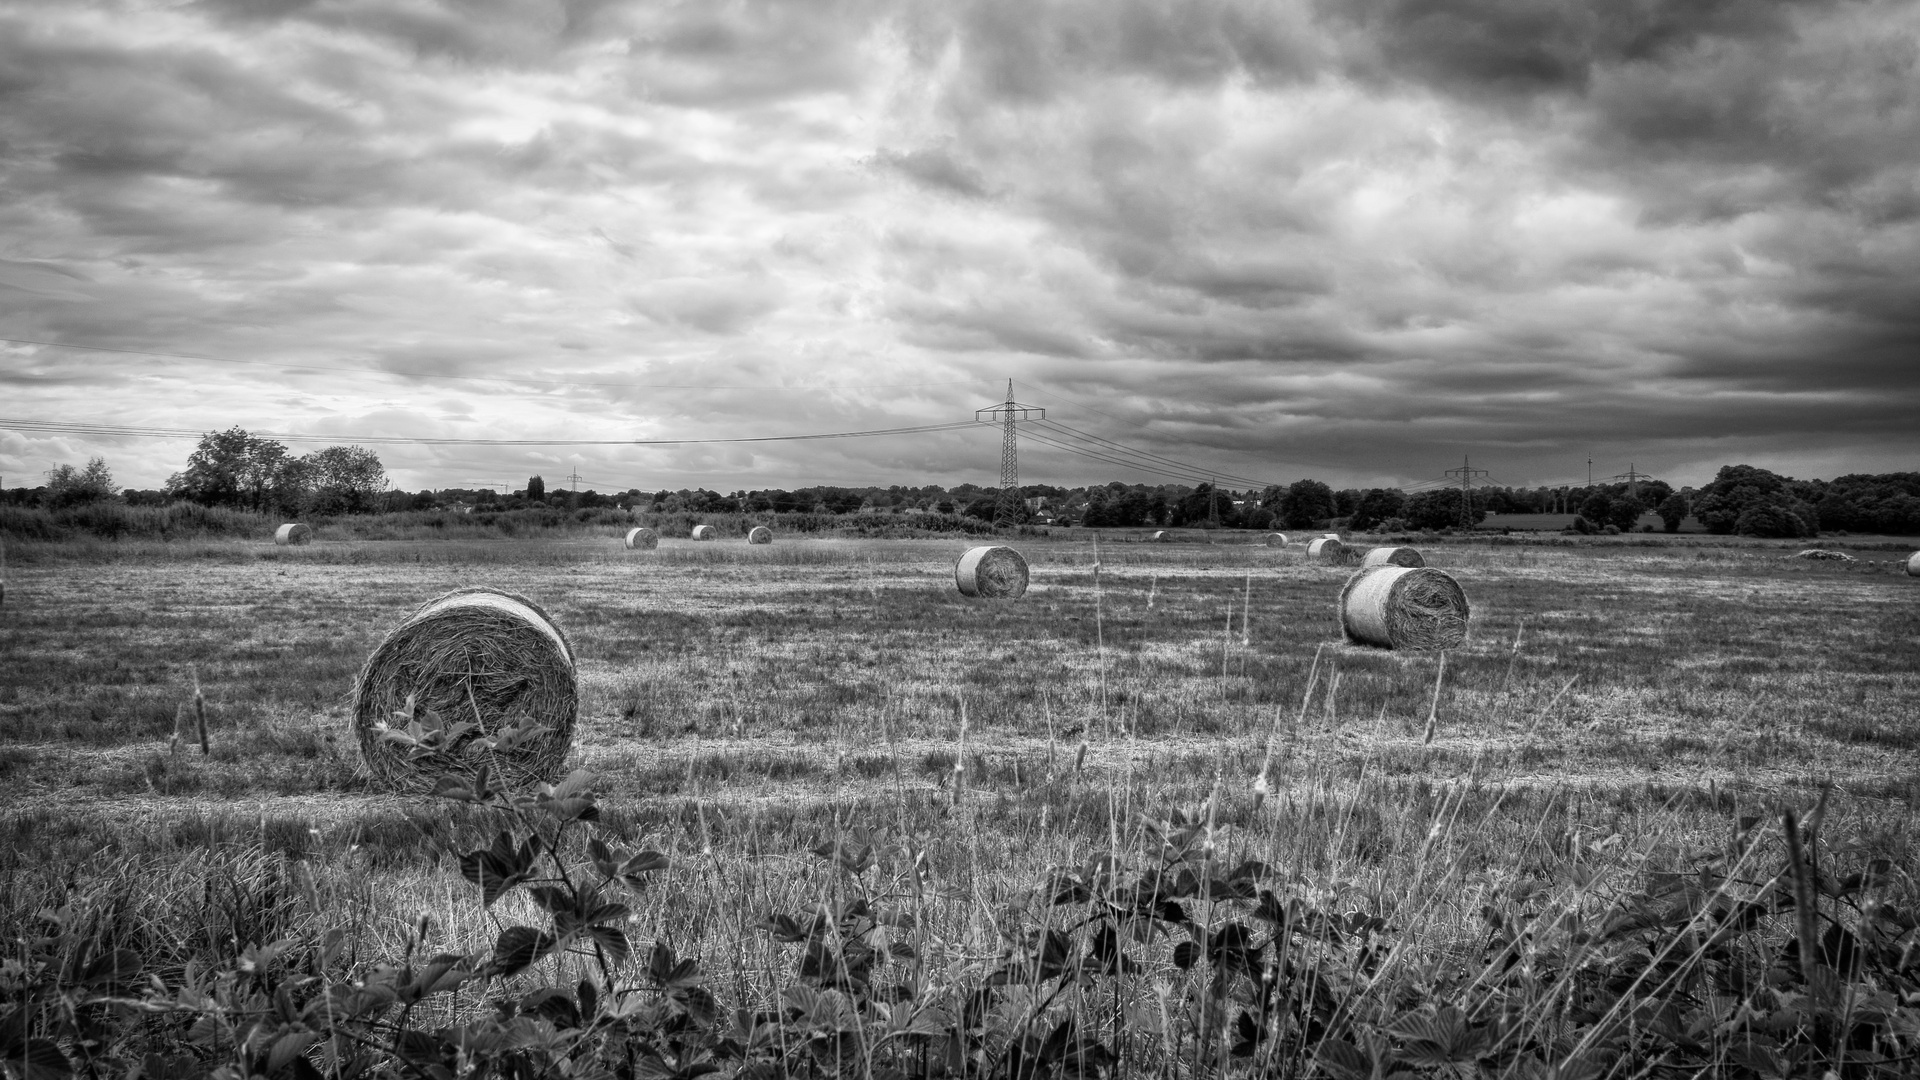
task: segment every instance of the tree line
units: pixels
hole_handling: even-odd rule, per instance
[[[1747,465],[1729,465],[1698,490],[1655,480],[1585,486],[1444,488],[1409,492],[1394,488],[1338,489],[1314,479],[1239,491],[1203,483],[1196,486],[1112,483],[1070,488],[1040,484],[1020,488],[1021,520],[1091,527],[1147,527],[1299,530],[1336,527],[1381,532],[1434,530],[1483,524],[1489,515],[1571,515],[1575,532],[1630,531],[1650,513],[1671,533],[1691,516],[1708,532],[1791,539],[1835,531],[1920,535],[1920,472],[1845,475],[1832,480],[1799,480]],[[392,490],[376,453],[360,446],[332,446],[297,457],[282,444],[237,427],[203,436],[183,467],[157,491],[120,491],[104,459],[55,467],[41,486],[0,492],[0,501],[59,509],[108,499],[150,505],[181,501],[274,513],[288,518],[412,510],[509,511],[526,508],[592,509],[606,507],[672,513],[926,513],[996,520],[1000,491],[975,484],[739,490],[729,493],[698,489],[613,492],[550,490],[538,474],[517,492],[449,488],[412,493]]]

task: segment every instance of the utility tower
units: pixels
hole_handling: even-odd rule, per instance
[[[1013,526],[1021,520],[1024,508],[1019,495],[1016,423],[1045,419],[1045,409],[1019,404],[1014,399],[1013,380],[1009,379],[1006,401],[1000,404],[976,411],[976,421],[1001,424],[1003,428],[1003,444],[999,494],[996,504],[994,524],[996,528]]]
[[[1657,479],[1651,475],[1638,473],[1636,468],[1631,462],[1629,472],[1625,474],[1620,474],[1610,478],[1615,481],[1624,481],[1628,484],[1630,497],[1638,499],[1638,486],[1640,482]]]
[[[577,473],[577,467],[571,469],[569,477],[571,484],[571,490],[577,493],[577,488],[578,482],[582,479]]]
[[[1471,488],[1478,479],[1489,475],[1488,471],[1472,468],[1467,457],[1463,455],[1463,467],[1445,471],[1446,476],[1460,480],[1462,494],[1461,509],[1461,527],[1469,529],[1473,526],[1471,500]]]

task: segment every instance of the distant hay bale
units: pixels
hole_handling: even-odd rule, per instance
[[[747,535],[747,543],[758,545],[772,543],[773,535],[770,529],[765,526],[754,526]]]
[[[1437,569],[1391,565],[1362,568],[1350,577],[1340,595],[1341,620],[1347,639],[1355,643],[1400,650],[1442,650],[1456,647],[1465,641],[1471,611],[1461,586],[1449,575]]]
[[[312,537],[312,530],[308,525],[297,523],[287,523],[279,526],[274,537],[275,544],[281,546],[301,546],[311,543]]]
[[[1347,561],[1351,551],[1336,537],[1324,536],[1310,542],[1307,547],[1307,554],[1309,561],[1324,563],[1339,563]]]
[[[1367,567],[1391,565],[1405,567],[1424,567],[1426,564],[1420,552],[1410,547],[1376,547],[1368,551],[1362,559],[1362,565]]]
[[[657,548],[659,541],[658,533],[650,528],[638,527],[628,531],[625,536],[624,545],[627,549],[634,549],[651,550]]]
[[[1920,552],[1916,552],[1908,558],[1906,565],[1906,571],[1909,576],[1920,577]]]
[[[545,611],[523,596],[475,587],[450,593],[419,607],[381,641],[360,673],[354,696],[354,725],[369,772],[386,787],[409,791],[425,791],[439,774],[471,775],[485,764],[498,784],[516,786],[557,778],[570,747],[578,706],[574,653],[568,640]],[[380,725],[404,727],[410,699],[415,717],[430,712],[445,726],[475,722],[489,736],[509,726],[531,729],[513,745],[491,752],[475,742],[478,732],[459,739],[441,756],[424,762],[409,756],[406,748],[382,736]]]
[[[1167,543],[1173,541],[1170,532],[1166,530],[1158,530],[1151,534],[1150,541],[1157,543]]]
[[[1281,532],[1271,532],[1265,538],[1265,545],[1271,547],[1277,547],[1286,546],[1289,542],[1287,535]]]
[[[959,592],[965,596],[998,599],[1013,599],[1022,596],[1028,588],[1029,570],[1026,560],[1014,548],[1006,546],[977,546],[966,551],[955,564],[955,581]]]
[[[711,525],[697,525],[692,528],[691,537],[697,541],[709,541],[717,538],[717,529]]]
[[[1849,562],[1856,561],[1854,557],[1842,552],[1818,548],[1801,550],[1788,558],[1821,561],[1844,561]]]

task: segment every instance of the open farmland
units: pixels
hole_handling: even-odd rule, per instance
[[[349,927],[365,957],[398,956],[417,917],[429,915],[432,951],[484,955],[498,932],[450,854],[486,843],[492,819],[463,804],[370,791],[347,720],[354,673],[385,631],[416,605],[450,589],[481,583],[531,596],[566,628],[578,652],[582,707],[573,766],[595,774],[605,824],[624,840],[671,858],[626,928],[642,950],[658,939],[708,968],[711,990],[728,1004],[762,1005],[778,994],[783,947],[755,926],[769,914],[839,895],[845,871],[807,854],[854,831],[877,850],[862,887],[915,908],[915,958],[894,963],[928,988],[977,983],[1044,920],[1047,870],[1108,854],[1133,867],[1163,857],[1169,815],[1205,806],[1223,853],[1265,863],[1276,895],[1338,919],[1377,918],[1395,943],[1389,968],[1347,988],[1377,1010],[1491,992],[1488,923],[1595,912],[1718,850],[1743,816],[1775,823],[1763,857],[1778,860],[1778,811],[1810,808],[1833,785],[1824,823],[1835,874],[1884,858],[1910,870],[1920,752],[1920,582],[1891,572],[1783,560],[1774,548],[1431,546],[1428,559],[1460,580],[1475,607],[1469,644],[1438,660],[1341,645],[1334,601],[1348,570],[1305,564],[1299,546],[1102,543],[1060,538],[1023,541],[1035,584],[1020,602],[966,601],[951,588],[958,542],[783,539],[768,547],[666,540],[657,552],[626,552],[612,535],[587,541],[322,543],[293,550],[226,543],[15,547],[0,625],[0,872],[9,934],[42,909],[162,887],[208,898],[243,881],[271,896],[142,914],[173,955],[230,952],[265,938]],[[1148,939],[1132,997],[1001,1000],[1015,1018],[1072,1013],[1109,1044],[1133,1026],[1139,1068],[1202,1070],[1213,1058],[1201,984]],[[192,723],[195,678],[204,693],[211,756],[201,757]],[[1545,1016],[1557,990],[1547,985],[1521,1015]]]

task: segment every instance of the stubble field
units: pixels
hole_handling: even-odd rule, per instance
[[[666,541],[657,553],[626,552],[610,537],[590,541],[366,542],[283,549],[233,544],[15,549],[0,628],[0,920],[12,929],[75,897],[212,895],[216,881],[282,881],[271,902],[153,912],[185,956],[240,949],[246,938],[346,926],[370,957],[399,953],[426,914],[433,951],[484,955],[500,927],[461,880],[453,854],[487,841],[492,820],[464,805],[371,791],[347,720],[355,672],[382,635],[416,605],[453,588],[483,584],[528,595],[556,617],[578,649],[582,707],[572,767],[592,772],[611,833],[673,860],[626,928],[640,950],[659,940],[715,969],[714,993],[748,1006],[778,996],[780,944],[754,929],[768,914],[829,896],[841,871],[806,854],[853,831],[876,844],[875,894],[913,898],[919,937],[914,978],[961,983],[1018,951],[1049,891],[1048,871],[1107,854],[1128,865],[1165,858],[1170,814],[1202,814],[1224,856],[1263,863],[1279,896],[1340,917],[1378,918],[1395,936],[1398,974],[1353,991],[1395,1011],[1484,985],[1489,920],[1600,908],[1742,833],[1738,821],[1811,808],[1830,784],[1824,827],[1837,862],[1883,859],[1911,870],[1920,723],[1920,581],[1781,559],[1777,551],[1705,546],[1665,548],[1433,546],[1428,559],[1460,580],[1474,606],[1471,638],[1445,661],[1342,645],[1334,604],[1347,569],[1306,564],[1300,548],[1027,540],[1034,587],[1017,603],[964,600],[950,582],[957,541],[783,540],[770,547]],[[1214,1037],[1187,967],[1142,955],[1149,1015],[1022,998],[1014,1015],[1086,1014],[1085,1030],[1157,1032],[1163,1045],[1132,1060],[1168,1070],[1181,1008],[1200,1009],[1195,1046]],[[205,695],[210,757],[192,732],[195,679]]]

